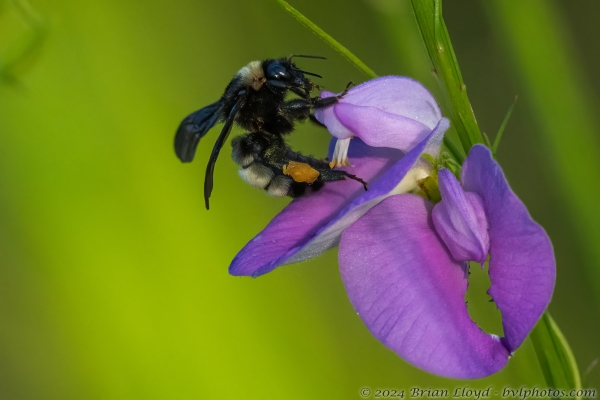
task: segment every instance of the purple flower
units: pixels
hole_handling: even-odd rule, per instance
[[[350,165],[347,156],[348,147],[351,137],[358,137],[369,146],[394,148],[407,151],[415,147],[433,130],[442,118],[440,109],[432,95],[418,82],[406,77],[389,76],[375,79],[354,87],[334,106],[315,112],[315,117],[326,126],[331,134],[338,139],[331,159],[338,167]],[[334,93],[324,91],[320,94],[324,98],[334,96]]]
[[[555,281],[555,264],[551,243],[543,229],[531,219],[525,207],[509,187],[500,167],[493,159],[488,149],[479,145],[473,147],[464,164],[460,183],[449,170],[441,169],[437,175],[442,199],[437,205],[416,194],[425,178],[436,176],[435,168],[421,156],[425,153],[437,158],[443,135],[449,124],[441,115],[431,96],[416,82],[403,78],[379,78],[352,89],[344,98],[353,109],[350,117],[339,110],[349,107],[342,102],[333,107],[328,116],[317,115],[339,139],[346,128],[360,138],[353,141],[348,152],[356,166],[351,172],[369,181],[369,191],[365,192],[353,181],[332,182],[311,195],[294,200],[237,254],[230,267],[230,274],[259,276],[279,266],[312,258],[338,244],[341,275],[351,302],[371,333],[385,345],[413,365],[435,374],[457,378],[477,378],[489,375],[503,368],[512,352],[518,348],[544,311],[550,301]],[[470,319],[464,299],[467,287],[468,260],[484,262],[489,257],[490,291],[501,313],[504,332],[503,338],[485,333]],[[397,101],[400,107],[383,109],[390,101],[377,101],[376,92],[391,101],[394,90],[408,97],[414,94],[416,106],[403,106],[409,100]],[[380,138],[380,128],[389,123],[389,135],[402,136],[405,131],[419,141],[414,145],[408,140]],[[388,120],[385,124],[375,121],[370,126],[352,118],[360,112],[367,119],[369,113]],[[415,129],[416,121],[425,121],[425,128]]]

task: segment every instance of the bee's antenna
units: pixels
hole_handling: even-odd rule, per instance
[[[321,59],[326,59],[326,57],[310,55],[305,55],[293,54],[289,56],[289,60],[291,61],[294,57],[306,58]]]
[[[302,70],[298,69],[294,69],[297,71],[301,72],[306,75],[314,76],[320,78],[322,78],[322,76],[318,75],[318,74]]]

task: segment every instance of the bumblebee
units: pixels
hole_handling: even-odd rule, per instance
[[[217,123],[224,122],[222,130],[213,148],[206,170],[204,185],[205,206],[209,210],[209,200],[213,187],[213,176],[216,161],[234,123],[249,132],[232,140],[232,158],[240,166],[239,175],[252,186],[263,189],[272,196],[282,196],[298,197],[310,190],[319,190],[326,182],[343,180],[347,178],[358,181],[367,189],[366,184],[363,180],[345,171],[331,169],[327,161],[321,160],[292,151],[283,138],[293,131],[295,123],[311,118],[313,110],[333,106],[348,90],[335,97],[323,98],[317,96],[311,97],[311,92],[319,87],[304,75],[320,77],[316,74],[299,69],[292,60],[293,57],[322,58],[324,57],[294,55],[287,58],[253,61],[239,70],[228,85],[219,100],[187,116],[181,123],[175,135],[175,153],[182,162],[191,162],[201,138]],[[290,91],[298,98],[285,100]]]

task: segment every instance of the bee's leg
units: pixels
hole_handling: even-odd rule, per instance
[[[360,178],[354,175],[342,170],[335,170],[327,168],[328,169],[316,169],[320,174],[316,182],[327,182],[338,181],[343,180],[347,178],[354,180],[361,183],[366,191],[367,190],[367,182]]]
[[[312,182],[313,190],[318,190],[325,182],[329,182],[343,180],[347,178],[354,180],[363,184],[366,191],[367,189],[367,183],[362,179],[354,175],[342,170],[335,170],[331,169],[326,161],[321,160],[295,152],[288,148],[287,147],[281,155],[281,159],[286,166],[292,166],[291,161],[300,164],[304,164],[303,168],[296,169],[303,172],[299,176],[303,177],[308,175],[304,174],[307,169],[313,169],[318,175],[315,181]],[[297,181],[300,179],[296,178],[294,179]]]
[[[340,94],[336,96],[335,96],[338,100],[344,97],[348,92],[351,87],[355,85],[354,84],[351,80],[347,85],[344,91]]]
[[[329,165],[327,161],[324,161],[310,156],[306,156],[300,153],[292,151],[288,146],[284,151],[282,156],[288,164],[291,161],[307,164],[313,168],[318,170],[325,169],[329,169]]]
[[[305,88],[303,89],[293,87],[289,89],[291,91],[300,97],[307,100],[310,100],[310,91],[312,91]]]
[[[306,97],[292,89],[293,92],[304,98],[291,100],[283,103],[279,108],[280,112],[289,119],[302,120],[309,118],[314,122],[316,121],[310,112],[315,109],[321,109],[329,107],[337,103],[339,99],[346,95],[353,83],[349,82],[345,90],[341,94],[332,97],[322,98],[319,96],[311,98],[310,97]]]
[[[311,98],[312,105],[314,109],[320,109],[329,107],[335,104],[348,93],[349,89],[355,84],[352,82],[348,82],[347,86],[343,92],[336,96],[329,97],[325,98],[322,98],[319,96]]]
[[[311,110],[313,109],[313,105],[310,99],[294,99],[285,102],[279,106],[279,112],[283,115],[288,119],[293,120],[305,120],[311,116]]]

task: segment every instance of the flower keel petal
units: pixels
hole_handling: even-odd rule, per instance
[[[441,169],[438,176],[440,192],[443,200],[433,208],[433,219],[437,232],[447,246],[454,258],[459,261],[476,261],[482,263],[487,259],[489,248],[488,223],[482,199],[476,193],[465,193],[455,176],[448,169]]]

